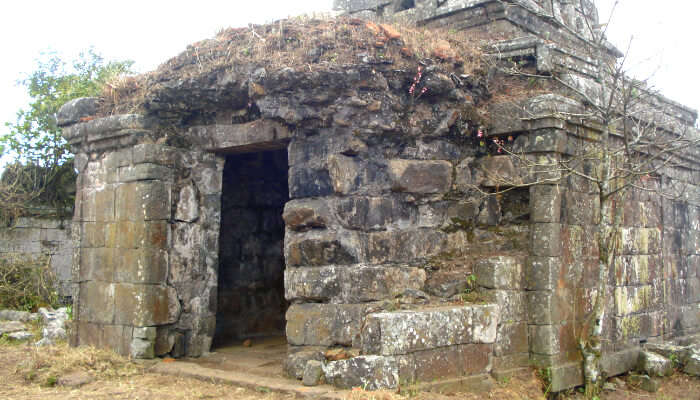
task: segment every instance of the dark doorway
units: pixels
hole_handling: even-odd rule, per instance
[[[284,205],[289,200],[287,177],[288,165],[286,149],[273,151],[227,155],[223,177],[218,286],[218,305],[216,319],[216,331],[212,347],[219,347],[237,343],[246,339],[284,335],[287,304],[284,298],[284,281],[283,274],[285,263],[283,254],[284,226],[282,215]]]

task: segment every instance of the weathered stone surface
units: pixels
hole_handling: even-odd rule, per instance
[[[56,117],[58,126],[64,126],[74,124],[81,121],[82,118],[94,116],[97,112],[97,109],[99,105],[100,99],[95,97],[84,97],[72,100],[63,105],[59,110]]]
[[[117,324],[137,326],[151,326],[172,323],[176,322],[180,313],[180,304],[173,288],[157,285],[129,284],[123,283],[114,285],[114,299],[118,302],[119,306],[115,313],[115,321]]]
[[[120,221],[139,221],[162,220],[169,220],[171,216],[171,208],[170,187],[162,181],[145,181],[128,183],[118,186],[116,194],[116,218]]]
[[[457,377],[488,373],[491,369],[492,365],[491,361],[492,345],[488,344],[463,344],[420,351],[396,357],[399,365],[399,377],[402,382],[424,382],[437,381]]]
[[[657,380],[647,375],[643,375],[631,374],[628,379],[629,384],[633,386],[633,387],[637,387],[645,391],[650,392],[657,392],[659,388],[660,384]]]
[[[423,194],[443,193],[449,190],[452,184],[452,165],[448,162],[442,161],[391,160],[388,165],[393,191]]]
[[[446,244],[446,233],[430,229],[411,229],[392,231],[374,232],[369,235],[369,241],[367,245],[367,260],[373,263],[381,263],[396,262],[403,263],[427,259],[437,255],[443,251]]]
[[[303,375],[302,382],[304,386],[317,386],[322,382],[323,378],[323,365],[321,361],[313,360],[309,360],[305,366]]]
[[[396,388],[399,383],[399,374],[397,361],[392,357],[386,357],[369,355],[356,357],[346,360],[337,361],[326,363],[323,367],[323,371],[327,382],[341,388],[349,389],[355,387],[360,387],[368,390],[391,389]]]
[[[313,235],[307,235],[299,239],[290,238],[285,246],[285,258],[288,266],[292,267],[299,266],[344,265],[355,263],[359,261],[358,252],[359,247],[355,241],[353,236],[344,236],[331,232],[308,232]]]
[[[180,189],[179,198],[175,215],[175,220],[186,222],[193,222],[197,220],[199,216],[199,201],[196,188],[194,185],[188,185]]]
[[[517,258],[502,256],[490,257],[477,261],[474,267],[474,272],[477,278],[477,285],[491,289],[520,289],[522,286],[522,265]]]
[[[384,230],[389,225],[402,222],[410,222],[411,214],[410,209],[405,205],[392,198],[374,197],[352,197],[341,200],[338,204],[336,210],[340,223],[345,227],[349,229],[360,230]]]
[[[10,310],[4,309],[6,310],[0,310],[0,321],[4,320],[7,321],[11,321],[28,322],[39,318],[38,314],[34,314],[24,311]]]
[[[57,381],[57,385],[66,387],[71,388],[78,388],[87,384],[91,383],[95,380],[94,376],[89,373],[82,371],[78,371],[76,372],[72,372],[65,375],[60,376]]]
[[[695,376],[700,376],[700,353],[697,349],[693,349],[688,351],[682,359],[683,361],[683,372],[690,375]]]
[[[522,183],[522,179],[515,167],[510,157],[502,155],[502,156],[483,157],[479,159],[476,167],[478,172],[476,178],[478,185],[486,187],[501,187],[501,188],[513,186]]]
[[[430,275],[426,282],[425,288],[427,292],[433,295],[444,298],[448,298],[460,293],[463,293],[467,288],[467,273],[463,271],[437,271],[430,274]]]
[[[32,339],[35,336],[31,333],[26,331],[17,331],[19,332],[15,332],[7,334],[5,336],[11,340],[18,341],[24,341]]]
[[[289,377],[297,379],[303,379],[307,363],[311,360],[321,362],[326,360],[323,351],[324,347],[320,347],[304,346],[305,347],[293,348],[289,348],[287,356],[283,362],[283,369]]]
[[[287,321],[286,334],[288,343],[292,345],[323,346],[342,345],[349,346],[359,341],[360,330],[363,318],[367,312],[368,306],[359,304],[294,304],[289,307],[286,316]]]
[[[658,354],[648,351],[641,351],[639,357],[639,370],[650,376],[657,376],[661,377],[670,375],[673,371],[673,366],[670,360]]]
[[[27,328],[25,324],[21,322],[17,321],[0,321],[0,335],[8,334],[14,332],[25,331]]]
[[[362,350],[364,354],[395,355],[407,354],[417,351],[461,344],[472,343],[474,339],[472,328],[472,318],[473,308],[468,306],[460,307],[444,307],[432,309],[376,313],[368,315],[363,327],[361,336]],[[491,318],[488,322],[495,324],[495,320]],[[490,326],[481,328],[489,330]]]
[[[323,229],[331,222],[330,210],[326,201],[320,200],[294,200],[285,204],[283,217],[286,227],[295,231],[304,231],[312,229]]]
[[[289,301],[299,299],[348,303],[355,303],[391,299],[403,293],[408,289],[418,290],[422,288],[426,279],[425,271],[418,268],[386,266],[374,266],[357,265],[353,266],[332,266],[313,268],[306,267],[298,268],[286,268],[285,273],[285,296]]]

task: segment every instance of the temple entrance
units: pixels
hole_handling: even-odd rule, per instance
[[[272,337],[279,337],[283,341],[285,326],[285,313],[288,305],[284,298],[284,223],[282,217],[283,208],[289,198],[287,175],[288,166],[286,149],[227,155],[223,176],[219,255],[218,291],[216,323],[216,330],[212,347],[216,351],[243,343],[269,342]]]

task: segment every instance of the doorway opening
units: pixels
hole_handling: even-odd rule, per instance
[[[284,298],[284,273],[285,263],[283,249],[284,236],[283,207],[289,199],[288,188],[288,170],[287,149],[227,155],[223,175],[221,219],[219,245],[219,263],[216,329],[212,348],[219,348],[238,345],[249,339],[253,342],[276,337],[283,339],[285,330],[285,315],[288,305]]]

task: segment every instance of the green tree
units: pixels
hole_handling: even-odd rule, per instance
[[[74,98],[100,96],[104,90],[131,72],[132,61],[106,61],[91,48],[79,55],[77,59],[68,62],[59,57],[55,52],[42,53],[35,70],[18,83],[26,88],[31,100],[27,107],[18,110],[16,122],[5,124],[6,132],[0,134],[0,157],[8,161],[0,178],[0,221],[9,223],[19,216],[34,213],[39,209],[52,209],[62,216],[70,209],[75,176],[72,165],[72,156],[57,124],[56,117],[61,106]]]
[[[107,85],[131,72],[132,61],[106,61],[91,48],[79,55],[77,59],[67,63],[54,52],[43,53],[37,63],[36,69],[19,83],[26,88],[31,100],[27,108],[19,109],[16,122],[6,124],[7,132],[0,137],[0,156],[7,155],[24,164],[33,164],[45,167],[59,166],[71,157],[67,147],[56,124],[56,115],[60,107],[70,100],[81,97],[99,96]]]

